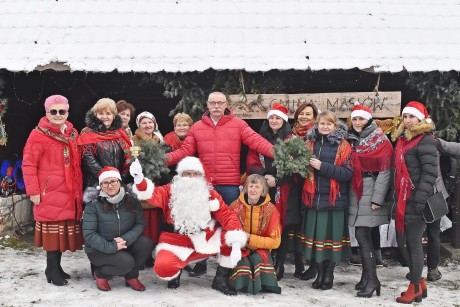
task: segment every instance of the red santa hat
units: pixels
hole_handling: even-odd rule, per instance
[[[121,176],[119,171],[117,168],[108,166],[106,166],[99,172],[98,176],[99,180],[99,186],[102,182],[102,181],[108,178],[116,178],[121,181]]]
[[[405,107],[402,111],[402,114],[410,114],[416,117],[420,120],[426,119],[426,123],[431,123],[432,120],[429,117],[429,116],[428,112],[426,108],[421,102],[415,101],[410,101]]]
[[[366,119],[369,120],[372,118],[372,110],[369,108],[363,105],[361,105],[358,101],[354,103],[354,106],[351,113],[351,118],[358,117],[358,116]]]
[[[205,172],[203,166],[201,162],[198,158],[189,156],[190,157],[186,157],[179,162],[177,166],[176,170],[179,176],[185,171],[195,171],[199,172],[205,176]]]
[[[275,103],[267,114],[267,119],[272,115],[276,115],[280,117],[285,121],[287,122],[288,120],[288,113],[289,113],[288,109],[284,106],[278,103]]]

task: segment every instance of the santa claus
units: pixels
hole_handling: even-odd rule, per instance
[[[135,184],[133,189],[140,201],[144,200],[151,205],[162,209],[169,229],[162,232],[155,252],[155,259],[154,270],[161,279],[168,280],[168,288],[176,288],[180,286],[180,277],[182,269],[191,262],[195,262],[211,256],[217,256],[219,265],[212,284],[213,288],[227,295],[237,295],[228,282],[228,275],[241,258],[241,247],[246,245],[247,238],[236,215],[229,209],[220,196],[206,181],[203,167],[199,159],[194,157],[187,157],[180,161],[177,167],[177,174],[169,185],[157,187],[148,179],[143,177],[141,164],[136,160],[130,165],[130,172],[134,179]]]

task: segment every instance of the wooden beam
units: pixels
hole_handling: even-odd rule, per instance
[[[230,102],[228,107],[233,110],[235,116],[245,119],[266,119],[266,114],[273,104],[279,103],[285,106],[289,109],[289,117],[293,118],[296,108],[307,101],[315,104],[322,111],[329,110],[333,112],[340,118],[347,118],[350,114],[356,100],[357,102],[372,109],[374,118],[392,118],[400,114],[401,102],[401,92],[379,92],[378,96],[373,92],[347,92],[345,93],[323,93],[309,94],[305,93],[301,94],[263,94],[257,95],[253,94],[245,95],[229,95]]]

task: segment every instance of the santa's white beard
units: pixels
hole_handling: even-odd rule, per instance
[[[195,178],[175,176],[172,181],[171,188],[171,196],[169,206],[171,209],[171,217],[174,222],[174,226],[175,230],[182,234],[192,234],[206,228],[211,219],[209,204],[209,191],[210,189],[206,181],[202,178]]]

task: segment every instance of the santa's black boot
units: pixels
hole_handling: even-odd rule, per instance
[[[173,279],[169,281],[168,282],[167,287],[170,289],[176,289],[180,287],[180,278],[182,271],[180,271],[178,276]]]
[[[189,276],[195,277],[200,276],[206,274],[207,270],[207,259],[205,259],[201,261],[196,263],[195,267],[190,271],[189,272]]]
[[[231,268],[226,268],[219,265],[217,268],[215,277],[212,284],[212,288],[226,295],[230,295],[232,296],[237,294],[235,290],[230,286],[229,281],[229,276],[231,272]]]

